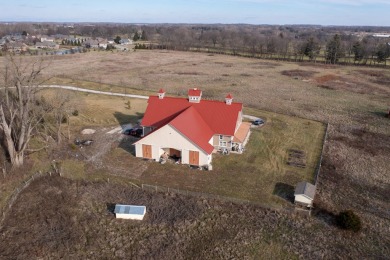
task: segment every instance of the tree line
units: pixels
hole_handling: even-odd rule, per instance
[[[333,64],[341,63],[367,65],[385,65],[390,55],[390,38],[373,37],[377,33],[390,32],[390,27],[348,26],[291,25],[287,26],[267,25],[225,25],[221,24],[213,25],[165,24],[138,25],[134,24],[76,24],[68,26],[62,24],[46,23],[42,24],[24,23],[8,25],[0,24],[0,36],[12,32],[24,32],[28,33],[37,32],[50,35],[60,34],[67,35],[80,35],[86,37],[99,37],[116,39],[125,37],[134,41],[141,40],[149,40],[148,48],[160,48],[189,51],[202,51],[260,58],[294,61],[304,61],[323,62]]]
[[[343,32],[335,33],[331,33],[321,30],[304,30],[299,32],[283,29],[266,30],[257,28],[248,29],[238,27],[230,28],[213,28],[208,30],[182,27],[180,28],[168,28],[164,29],[159,38],[156,48],[163,48],[175,50],[194,51],[202,51],[259,58],[263,58],[293,61],[305,61],[322,62],[332,64],[337,64],[386,65],[387,60],[390,56],[390,38],[380,38],[369,35],[362,35]]]

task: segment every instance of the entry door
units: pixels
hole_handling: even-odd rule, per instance
[[[152,150],[151,145],[147,145],[143,144],[142,146],[143,152],[143,157],[148,159],[152,159]]]
[[[197,151],[189,151],[189,164],[192,165],[199,165],[199,152]]]

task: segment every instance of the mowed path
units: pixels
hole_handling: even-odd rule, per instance
[[[135,98],[143,99],[147,99],[149,98],[148,96],[129,94],[117,93],[113,92],[97,91],[98,90],[86,89],[72,86],[56,85],[42,85],[39,87],[44,88],[55,88],[71,90],[75,91],[84,92],[90,93],[107,95],[116,96],[128,97]]]
[[[149,97],[147,96],[130,94],[126,94],[120,93],[110,92],[100,91],[88,89],[77,87],[72,86],[56,85],[42,85],[39,87],[46,88],[55,88],[71,90],[75,91],[84,92],[90,93],[107,95],[116,96],[128,97],[142,99],[148,99]],[[254,116],[248,115],[244,115],[242,116],[248,119],[253,120],[255,120],[259,118]]]

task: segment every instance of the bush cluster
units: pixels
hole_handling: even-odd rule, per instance
[[[360,231],[362,227],[362,224],[359,216],[355,214],[352,210],[348,210],[340,212],[336,219],[337,223],[340,227],[344,229],[349,230],[356,232]]]

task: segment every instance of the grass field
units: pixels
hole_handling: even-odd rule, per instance
[[[141,160],[131,156],[131,139],[118,140],[112,136],[104,135],[108,130],[123,122],[137,121],[146,105],[131,100],[131,110],[126,108],[126,99],[80,94],[88,105],[81,109],[79,117],[73,119],[75,135],[83,127],[97,128],[98,132],[94,137],[99,143],[83,150],[71,150],[67,144],[62,153],[50,150],[28,156],[28,163],[23,171],[1,176],[1,186],[2,197],[31,173],[39,169],[47,169],[53,159],[63,160],[64,166],[64,176],[93,180],[118,183],[127,181],[138,184],[143,182],[178,185],[187,189],[197,190],[201,187],[210,192],[256,200],[260,197],[274,205],[287,205],[286,191],[291,191],[291,186],[301,178],[309,180],[313,177],[314,158],[319,154],[318,145],[306,146],[316,136],[323,136],[323,127],[313,122],[280,115],[296,116],[329,123],[328,137],[316,193],[314,218],[306,219],[284,215],[277,218],[272,214],[257,209],[253,215],[266,214],[260,221],[241,219],[230,240],[224,240],[224,234],[217,227],[229,230],[229,224],[237,222],[237,216],[244,216],[249,208],[214,202],[223,209],[212,215],[201,215],[186,226],[196,226],[192,231],[214,239],[203,244],[200,240],[182,242],[174,237],[167,237],[164,242],[176,241],[195,252],[209,246],[228,250],[234,241],[240,240],[240,234],[249,230],[263,230],[262,235],[247,233],[254,238],[245,248],[260,250],[268,243],[275,246],[275,252],[282,247],[287,251],[287,259],[295,254],[317,258],[336,258],[342,256],[353,258],[386,258],[390,254],[388,230],[390,223],[390,184],[388,159],[390,155],[390,120],[385,117],[390,105],[390,73],[389,69],[298,63],[290,63],[198,53],[163,51],[139,51],[130,53],[95,52],[58,57],[43,57],[51,60],[51,65],[44,73],[49,76],[54,76],[51,83],[75,85],[88,88],[131,92],[135,94],[154,93],[161,87],[166,89],[170,95],[185,96],[189,87],[200,87],[203,91],[203,98],[223,99],[226,93],[232,93],[235,101],[243,102],[247,113],[257,115],[266,119],[271,123],[254,132],[245,155],[216,156],[214,161],[215,171],[209,173],[191,170],[183,166],[171,167]],[[98,224],[86,221],[86,234],[99,234],[101,223],[109,223],[106,218],[99,215],[98,207],[94,195],[99,189],[94,185],[85,185],[85,198],[80,206],[87,205],[91,209],[89,213],[78,211],[81,217],[96,219]],[[363,222],[363,229],[358,235],[338,230],[333,225],[334,214],[346,209],[351,209],[359,215]],[[26,219],[13,219],[24,214],[13,213],[7,217],[9,225],[3,233],[9,235],[0,249],[17,252],[16,248],[9,245],[19,245],[20,235],[30,233],[29,224],[21,228],[16,223],[22,223]],[[307,155],[307,169],[300,169],[286,165],[287,149],[302,149]],[[19,200],[14,209],[25,211],[25,205],[40,205],[40,200],[26,193],[25,200]],[[141,239],[152,237],[161,230],[157,226],[140,224]],[[37,230],[48,230],[39,210],[31,213],[40,221]],[[92,240],[91,250],[106,248],[110,242]],[[128,245],[125,235],[114,242],[119,255],[122,245]],[[67,243],[57,237],[50,237],[53,244],[49,251]],[[102,190],[99,198],[108,198],[115,186],[107,185],[107,189]],[[51,223],[54,230],[67,230],[60,222]],[[43,185],[42,190],[36,186],[38,194],[46,194],[47,187]],[[74,157],[82,152],[86,155],[86,160]],[[204,218],[210,219],[203,230],[201,223]],[[26,242],[24,248],[32,247],[36,252],[36,246]],[[63,219],[63,214],[53,216],[54,220]],[[38,232],[37,236],[44,241],[49,241]],[[171,216],[180,219],[180,214],[176,212]],[[129,252],[141,252],[130,247]],[[69,211],[77,207],[69,204]],[[218,167],[228,174],[218,172]],[[267,183],[263,188],[258,182]],[[229,211],[226,220],[223,214]],[[175,176],[184,177],[178,181]],[[233,248],[243,248],[238,244]]]

